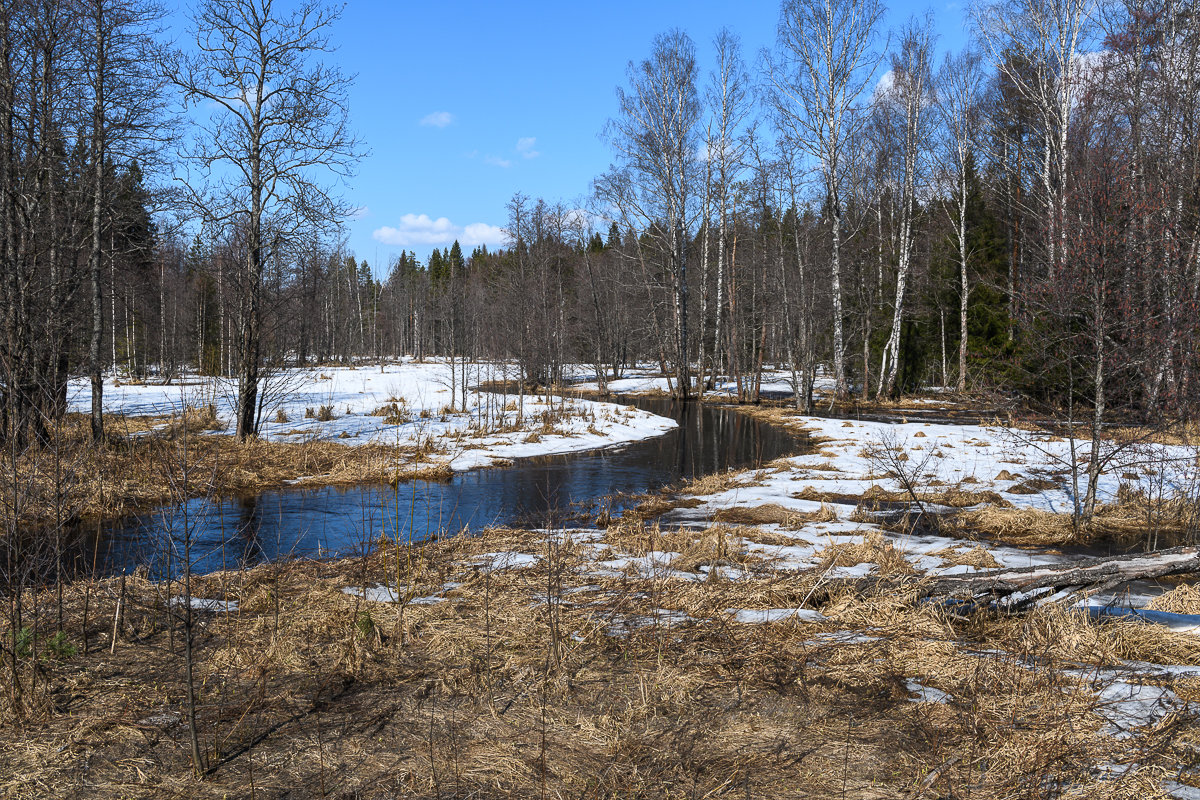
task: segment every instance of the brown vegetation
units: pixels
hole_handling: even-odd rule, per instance
[[[750,507],[742,506],[720,509],[713,514],[714,521],[745,525],[756,525],[773,524],[788,528],[797,529],[808,523],[836,521],[837,515],[833,508],[823,503],[821,509],[810,512],[803,512],[787,509],[776,504],[768,504]]]
[[[385,542],[366,558],[281,564],[199,578],[195,595],[238,600],[235,613],[202,613],[196,644],[204,780],[194,780],[186,753],[178,636],[173,638],[167,597],[179,587],[128,579],[125,612],[113,619],[121,586],[115,580],[66,587],[61,639],[47,645],[56,625],[49,595],[39,598],[41,640],[29,655],[22,717],[6,706],[0,722],[0,797],[155,797],[288,797],[641,796],[901,797],[958,795],[970,785],[972,796],[1057,796],[1159,798],[1163,779],[1193,760],[1198,730],[1192,714],[1176,712],[1122,740],[1105,733],[1099,690],[1109,681],[1099,669],[1127,660],[1200,664],[1195,638],[1125,622],[1098,624],[1052,607],[1017,619],[980,614],[958,622],[908,589],[882,588],[859,594],[821,580],[822,569],[784,573],[744,554],[744,528],[674,531],[628,525],[605,532],[600,551],[561,536],[501,530],[404,549]],[[669,570],[597,572],[598,559],[675,551],[674,568],[735,564],[744,576],[730,582],[712,571],[702,583],[671,577]],[[823,613],[824,622],[736,623],[728,609],[805,609]],[[861,546],[831,549],[829,564],[886,561],[886,544],[865,539]],[[400,588],[401,603],[373,602],[353,592],[381,584]],[[1151,679],[1185,697],[1200,696],[1194,678]],[[504,567],[503,552],[525,553],[532,564]],[[1116,776],[1104,768],[1111,763],[1133,766]]]
[[[30,446],[19,454],[15,469],[0,470],[0,492],[6,497],[20,497],[20,526],[34,527],[57,519],[74,520],[118,517],[186,497],[258,492],[293,482],[318,485],[345,485],[392,480],[399,465],[429,460],[430,445],[395,447],[373,444],[350,446],[312,438],[291,442],[253,440],[239,443],[233,437],[212,432],[218,424],[212,411],[188,409],[179,417],[110,417],[105,442],[93,446],[86,416],[70,415],[52,432],[49,444]],[[4,528],[12,530],[13,503],[6,503],[0,511]],[[439,467],[422,467],[420,478],[426,473]]]

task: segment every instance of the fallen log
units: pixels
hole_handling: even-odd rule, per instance
[[[1018,608],[1047,595],[1069,591],[1071,595],[1094,588],[1110,589],[1120,584],[1200,571],[1200,547],[1188,546],[1146,553],[1136,553],[1110,557],[1089,557],[1062,563],[1021,568],[1007,568],[939,577],[932,580],[925,592],[925,596],[953,598],[971,602],[987,599],[994,603],[1010,598],[1009,607]]]

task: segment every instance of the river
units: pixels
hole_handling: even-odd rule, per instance
[[[191,563],[196,573],[241,567],[281,558],[353,555],[362,552],[383,535],[417,543],[432,536],[495,525],[555,525],[575,521],[604,508],[619,512],[632,496],[656,490],[696,476],[759,465],[805,449],[805,440],[730,408],[697,403],[680,403],[664,398],[634,398],[627,401],[649,412],[676,419],[679,427],[661,436],[615,448],[519,460],[511,466],[459,472],[448,482],[413,481],[399,484],[274,490],[251,496],[197,499],[104,525],[78,550],[89,554],[100,573],[119,574],[145,565],[154,579],[179,574],[184,540],[190,536]]]

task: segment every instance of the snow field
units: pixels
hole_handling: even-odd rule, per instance
[[[461,410],[461,389],[451,396],[451,365],[444,361],[406,362],[382,366],[332,367],[284,371],[267,379],[260,437],[272,441],[332,440],[351,445],[369,444],[431,448],[433,460],[460,471],[504,462],[509,459],[603,448],[659,435],[677,426],[674,421],[623,405],[571,399],[566,401],[527,396],[521,402],[514,394],[504,398],[483,393],[468,393],[466,411]],[[171,416],[188,407],[214,406],[221,421],[231,433],[237,383],[222,379],[188,376],[173,385],[126,384],[110,379],[105,384],[104,405],[107,414]],[[69,385],[70,410],[84,413],[90,409],[90,386],[79,379]],[[470,382],[503,378],[502,371],[472,366],[468,375]]]

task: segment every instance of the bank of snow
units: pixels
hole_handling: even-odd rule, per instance
[[[273,441],[334,440],[350,445],[366,443],[426,449],[432,461],[463,470],[500,463],[513,458],[566,453],[614,446],[660,435],[678,426],[676,422],[630,406],[582,400],[467,392],[464,410],[460,374],[452,379],[450,363],[435,361],[290,370],[275,373],[266,380],[259,436]],[[232,432],[237,385],[234,381],[188,375],[169,385],[125,383],[109,378],[103,395],[106,414],[170,416],[190,407],[213,406],[222,425]],[[81,379],[70,384],[69,400],[72,411],[87,412],[90,408],[90,386]],[[468,367],[468,384],[504,378],[504,366],[474,365]]]
[[[1071,464],[1079,464],[1081,495],[1086,485],[1086,460],[1091,441],[1070,441],[1048,433],[1013,429],[1000,426],[861,421],[789,415],[786,422],[809,433],[819,444],[813,453],[777,460],[769,468],[729,481],[724,490],[696,497],[690,505],[670,512],[669,521],[701,528],[718,521],[757,524],[773,533],[773,542],[749,545],[751,550],[792,571],[817,567],[834,547],[852,553],[870,537],[884,541],[919,574],[951,574],[995,567],[1022,567],[1060,562],[1064,557],[1060,552],[1013,547],[993,542],[966,542],[946,535],[898,535],[886,529],[878,512],[913,510],[905,482],[923,497],[928,512],[949,511],[936,501],[954,499],[955,509],[971,503],[1063,514],[1073,511],[1076,496]],[[1115,501],[1122,488],[1154,497],[1196,496],[1196,448],[1147,444],[1124,445],[1102,442],[1105,469],[1097,484],[1099,503]],[[847,565],[845,554],[830,577],[863,574],[874,568],[869,564]]]
[[[640,366],[625,369],[619,378],[609,378],[605,384],[608,391],[614,394],[670,394],[675,382],[673,378],[663,375],[659,369],[654,367]],[[795,390],[792,373],[786,370],[764,370],[758,387],[764,397],[783,397],[792,395]],[[600,385],[594,369],[581,365],[576,365],[571,376],[573,387],[586,392],[599,392]],[[734,380],[721,379],[713,382],[710,388],[706,390],[706,397],[734,399],[738,395],[738,385]],[[834,381],[826,376],[818,376],[814,384],[817,393],[829,393],[834,389]]]

